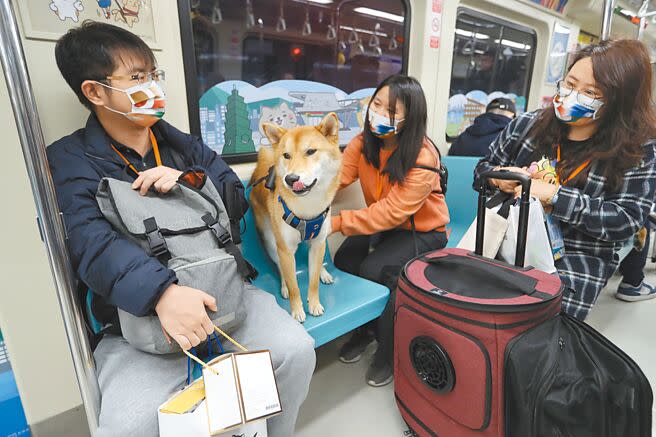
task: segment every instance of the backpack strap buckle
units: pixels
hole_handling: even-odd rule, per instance
[[[220,247],[223,248],[232,243],[232,238],[229,232],[222,226],[219,223],[209,212],[201,217],[206,226],[210,229],[217,239]]]
[[[165,264],[168,260],[170,256],[167,244],[154,217],[151,217],[143,221],[145,229],[145,235],[149,245],[151,255],[156,257]]]
[[[230,234],[225,228],[218,223],[217,219],[213,217],[209,212],[201,217],[203,221],[216,237],[221,248],[234,257],[240,275],[246,280],[252,280],[256,278],[258,274],[257,270],[246,260],[244,258],[239,249],[234,243]]]

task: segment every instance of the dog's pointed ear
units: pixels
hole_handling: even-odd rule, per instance
[[[281,139],[287,131],[287,130],[281,127],[276,124],[270,123],[263,123],[262,126],[264,132],[271,144],[275,147],[279,143]]]
[[[339,122],[338,118],[336,114],[331,112],[324,117],[321,122],[317,127],[320,133],[324,136],[330,141],[336,143],[338,142]]]

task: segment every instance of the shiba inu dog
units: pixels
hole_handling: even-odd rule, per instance
[[[273,146],[260,148],[256,169],[249,184],[254,186],[250,196],[256,225],[269,256],[278,266],[281,278],[281,293],[284,298],[289,298],[292,316],[300,322],[304,322],[306,317],[296,277],[295,253],[299,244],[305,241],[310,245],[308,265],[309,271],[308,307],[311,315],[320,316],[325,311],[319,300],[319,280],[327,284],[332,283],[333,278],[323,267],[327,236],[331,233],[330,206],[338,188],[342,158],[338,140],[339,122],[335,113],[327,114],[318,126],[302,126],[287,130],[275,124],[265,123],[262,128]]]

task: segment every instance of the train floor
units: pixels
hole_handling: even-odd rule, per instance
[[[400,437],[411,435],[396,408],[393,392],[393,383],[381,388],[374,388],[367,385],[364,376],[376,346],[371,344],[366,355],[356,364],[342,364],[337,357],[339,348],[347,339],[342,337],[317,349],[317,367],[311,384],[310,393],[300,412],[296,436],[301,437],[354,437],[359,436]],[[621,278],[617,276],[611,280],[599,299],[589,318],[588,322],[632,357],[641,367],[656,393],[656,299],[633,303],[628,303],[614,299],[613,294]],[[647,280],[656,285],[656,265],[648,262],[646,269]],[[653,431],[656,436],[656,421],[653,422]]]

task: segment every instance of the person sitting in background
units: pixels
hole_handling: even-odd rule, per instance
[[[449,155],[454,156],[486,156],[489,150],[491,144],[516,115],[516,111],[514,103],[510,100],[506,98],[498,98],[491,101],[486,108],[486,112],[478,116],[471,125],[456,138],[449,151]]]

